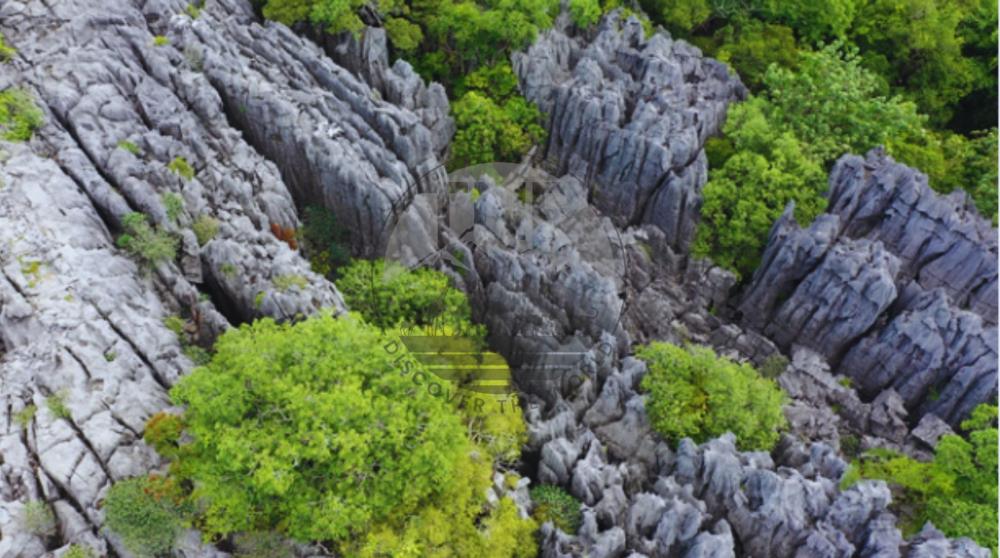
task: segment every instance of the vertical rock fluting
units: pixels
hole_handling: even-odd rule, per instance
[[[788,210],[775,224],[761,263],[739,304],[743,324],[767,335],[786,351],[794,343],[813,349],[831,361],[836,371],[853,379],[864,397],[871,399],[890,388],[898,392],[913,422],[931,412],[955,427],[978,404],[997,397],[997,230],[964,203],[960,195],[940,196],[928,188],[925,176],[893,160],[877,149],[863,158],[851,155],[839,159],[830,177],[830,209],[807,228],[799,228]]]
[[[719,62],[705,57],[693,46],[660,33],[646,40],[640,23],[634,17],[623,21],[614,15],[604,18],[592,41],[570,36],[558,28],[543,33],[525,53],[515,53],[512,61],[526,99],[536,103],[546,116],[549,135],[544,155],[557,174],[572,174],[584,183],[594,206],[613,218],[618,226],[649,223],[663,229],[670,247],[685,252],[693,236],[701,203],[701,189],[707,178],[707,162],[703,148],[706,139],[720,130],[728,103],[746,96],[744,85]]]
[[[183,350],[189,342],[205,344],[230,325],[265,316],[286,320],[327,308],[339,313],[345,307],[332,284],[312,271],[292,240],[302,204],[317,203],[329,206],[352,232],[359,251],[376,249],[396,210],[414,193],[442,182],[436,154],[448,129],[425,126],[448,109],[423,100],[411,76],[398,67],[381,78],[382,87],[423,112],[418,114],[393,102],[329,59],[320,48],[279,25],[259,23],[246,0],[220,0],[207,3],[196,19],[186,12],[188,1],[73,0],[58,2],[8,0],[0,3],[0,30],[18,53],[0,68],[0,88],[24,87],[43,111],[46,122],[24,146],[0,142],[0,506],[0,557],[39,556],[71,543],[87,544],[101,555],[123,555],[119,540],[105,530],[99,504],[112,482],[160,468],[162,461],[140,440],[148,417],[169,406],[168,388],[194,365]],[[144,268],[114,244],[127,213],[144,212],[151,224],[178,239],[177,258]],[[57,527],[51,536],[31,532],[22,521],[24,507],[37,500],[54,512]],[[199,545],[197,535],[184,537],[185,556],[215,556],[217,551]],[[197,220],[218,225],[213,237],[199,240],[193,230]],[[181,340],[163,322],[175,314],[187,323]]]

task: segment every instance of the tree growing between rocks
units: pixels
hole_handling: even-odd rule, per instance
[[[684,438],[692,438],[697,444],[730,431],[735,434],[739,447],[744,450],[770,450],[777,441],[786,424],[782,409],[786,396],[773,380],[760,377],[750,365],[737,363],[724,357],[718,357],[710,348],[702,347],[683,348],[665,343],[655,342],[636,350],[635,355],[646,362],[648,370],[640,385],[647,394],[646,409],[653,428],[666,439],[674,443]]]

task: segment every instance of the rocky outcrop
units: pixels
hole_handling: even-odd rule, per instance
[[[831,172],[828,213],[840,216],[840,233],[846,237],[878,239],[900,262],[901,279],[911,279],[925,290],[942,288],[956,307],[978,313],[988,325],[997,325],[997,278],[998,244],[997,230],[978,213],[961,192],[945,197],[930,190],[925,174],[895,162],[881,150],[873,150],[864,158],[852,155],[842,157]]]
[[[728,103],[746,95],[745,87],[721,63],[705,57],[694,47],[660,32],[646,41],[640,22],[634,17],[622,21],[615,15],[603,19],[593,40],[571,36],[559,28],[545,32],[526,52],[513,55],[513,65],[526,98],[536,103],[547,117],[549,135],[544,155],[556,175],[571,174],[585,184],[592,203],[620,226],[650,222],[664,231],[669,246],[684,252],[692,238],[701,202],[701,189],[707,178],[707,161],[703,148],[706,139],[720,130]]]
[[[147,418],[170,405],[166,390],[194,365],[187,355],[194,345],[208,346],[223,329],[261,316],[290,319],[323,309],[344,310],[334,285],[312,272],[293,241],[302,204],[326,204],[353,233],[358,251],[377,249],[396,211],[413,193],[442,185],[437,154],[449,131],[427,127],[431,113],[446,114],[440,94],[420,93],[403,67],[385,71],[380,94],[362,79],[328,59],[320,48],[279,25],[259,23],[244,0],[208,2],[196,19],[185,13],[188,1],[11,1],[0,3],[4,39],[19,50],[13,60],[0,66],[0,88],[24,87],[43,110],[46,123],[26,145],[0,143],[0,395],[0,556],[40,556],[71,543],[83,543],[104,555],[125,555],[118,539],[104,530],[100,503],[111,482],[157,469],[160,459],[141,440]],[[177,258],[142,267],[115,245],[126,214],[144,212],[151,225],[177,239]],[[23,524],[24,508],[36,499],[55,514],[55,531],[39,535]],[[195,535],[184,540],[186,556],[216,556]],[[180,339],[163,322],[173,315],[184,324]],[[193,230],[197,222],[218,228],[199,240]]]
[[[829,211],[803,230],[794,221],[790,208],[774,225],[761,264],[738,304],[743,325],[766,335],[785,351],[795,344],[810,348],[829,360],[835,371],[853,380],[865,400],[872,401],[893,389],[912,426],[931,413],[955,427],[979,403],[997,399],[996,259],[997,255],[996,232],[987,222],[953,198],[944,198],[927,188],[926,178],[874,149],[865,159],[849,155],[839,160],[832,174]]]

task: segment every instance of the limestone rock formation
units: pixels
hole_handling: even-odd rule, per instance
[[[997,399],[997,330],[996,326],[997,234],[987,221],[952,197],[943,197],[930,190],[923,175],[893,161],[880,150],[872,150],[865,159],[845,155],[831,172],[830,210],[804,229],[795,224],[790,207],[774,226],[761,263],[739,303],[744,326],[763,333],[786,351],[794,343],[813,349],[829,360],[834,370],[853,379],[865,399],[872,401],[891,388],[898,394],[912,424],[931,413],[955,427],[979,403]]]
[[[621,226],[650,222],[663,230],[669,245],[684,252],[692,239],[701,203],[701,189],[707,178],[707,161],[703,148],[706,139],[720,130],[728,103],[746,96],[745,86],[720,63],[705,57],[695,47],[660,33],[646,40],[640,23],[634,16],[623,21],[614,15],[603,19],[592,41],[570,36],[561,28],[545,32],[526,52],[513,55],[513,64],[526,99],[536,103],[548,119],[549,138],[544,154],[556,175],[571,174],[583,182],[594,205]]]
[[[313,273],[296,248],[292,233],[300,226],[297,205],[325,204],[353,229],[358,247],[375,249],[395,210],[413,193],[441,182],[437,153],[443,140],[424,124],[433,110],[442,115],[441,94],[413,110],[388,102],[360,78],[331,61],[320,48],[280,25],[259,23],[245,0],[209,2],[196,20],[185,14],[186,1],[74,1],[54,3],[10,0],[0,4],[0,20],[5,39],[19,49],[13,60],[0,66],[0,88],[23,87],[44,111],[46,123],[26,145],[0,145],[0,393],[5,411],[0,416],[0,556],[39,556],[70,543],[84,543],[103,554],[124,552],[117,538],[102,529],[101,499],[112,482],[156,469],[162,463],[141,438],[147,418],[170,405],[166,389],[192,366],[186,348],[209,344],[223,329],[264,315],[286,320],[327,307],[339,312],[345,307],[332,283]],[[143,267],[115,245],[127,213],[144,212],[152,226],[177,238],[177,258]],[[54,513],[57,529],[53,536],[39,537],[23,526],[24,507],[38,499]],[[382,78],[383,90],[397,92],[401,106],[412,88],[412,75],[397,67]],[[184,545],[187,556],[216,555],[195,538]],[[180,338],[163,322],[176,315],[185,326]],[[193,230],[199,220],[215,230],[199,240]]]

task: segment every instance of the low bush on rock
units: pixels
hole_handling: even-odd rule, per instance
[[[156,227],[151,226],[143,213],[133,212],[126,215],[123,219],[123,226],[124,232],[117,240],[117,245],[125,250],[142,264],[148,267],[152,267],[161,262],[171,261],[175,258],[178,245],[177,239],[168,232]]]
[[[655,430],[674,443],[687,436],[699,443],[728,432],[735,434],[740,448],[744,450],[769,450],[779,438],[779,434],[786,424],[782,411],[785,395],[773,380],[760,377],[751,365],[736,363],[724,357],[718,357],[711,349],[704,347],[685,348],[658,342],[637,349],[636,355],[647,363],[648,371],[641,384],[643,390],[647,392],[646,411]]]
[[[532,488],[530,492],[534,507],[532,516],[540,525],[550,521],[558,528],[568,534],[574,535],[579,528],[582,520],[582,516],[579,501],[563,489],[553,485],[542,485]]]
[[[950,537],[969,537],[981,545],[993,549],[993,555],[997,557],[998,517],[997,513],[998,487],[997,475],[998,451],[997,406],[982,404],[975,409],[971,417],[962,423],[962,429],[968,432],[967,439],[957,435],[945,435],[938,443],[933,460],[929,462],[921,462],[899,453],[885,450],[871,450],[854,461],[840,484],[845,488],[863,478],[885,480],[893,490],[893,505],[901,520],[901,527],[905,535],[916,533],[928,520]]]
[[[106,523],[109,529],[120,537],[127,548],[136,555],[142,557],[155,557],[171,551],[184,525],[181,495],[175,483],[168,479],[152,476],[127,479],[114,484],[109,490],[103,505]]]
[[[0,92],[0,139],[13,142],[29,140],[36,129],[42,126],[44,122],[43,113],[35,104],[30,94],[26,90],[12,88]]]

